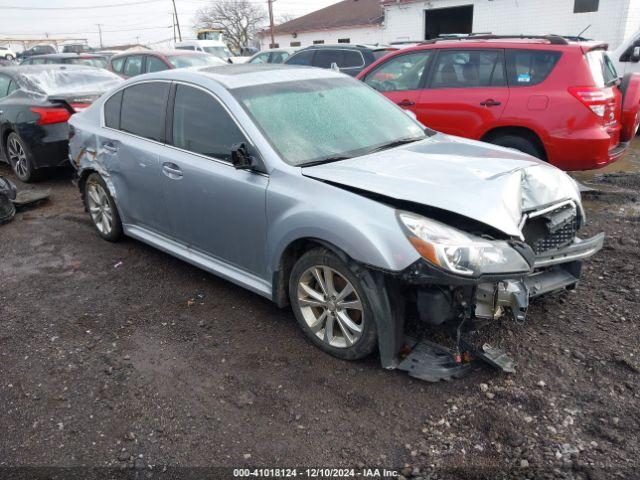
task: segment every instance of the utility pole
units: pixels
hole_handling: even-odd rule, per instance
[[[97,24],[98,29],[99,31],[99,35],[100,47],[102,50],[103,46],[103,41],[101,28],[101,24]]]
[[[175,0],[172,0],[173,7],[176,23],[177,27],[178,35],[179,40],[182,41],[181,31],[180,28],[178,16],[175,3]]]
[[[270,31],[271,43],[270,48],[274,48],[275,43],[274,32],[274,27],[273,6],[273,2],[276,0],[267,0],[268,6],[269,15],[270,27]]]
[[[172,18],[173,34],[174,44],[177,40],[176,33],[176,25],[175,20],[175,16],[172,12]]]

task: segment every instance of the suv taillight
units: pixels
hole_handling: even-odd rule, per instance
[[[60,107],[31,107],[30,110],[35,113],[39,115],[39,117],[35,124],[40,125],[45,125],[59,123],[63,123],[67,121],[70,117],[70,112],[66,108]]]
[[[584,87],[570,87],[569,92],[607,124],[611,123],[611,119],[615,123],[615,113],[616,103],[615,96],[610,88]],[[613,116],[610,115],[613,111]]]

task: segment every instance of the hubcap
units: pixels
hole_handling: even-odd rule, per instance
[[[26,154],[24,149],[18,140],[13,136],[8,143],[8,151],[9,159],[18,177],[22,179],[27,177],[28,170],[27,159]]]
[[[113,213],[109,203],[107,194],[104,189],[100,184],[92,184],[87,187],[87,201],[90,214],[96,227],[101,233],[106,235],[110,234],[113,227]]]
[[[364,324],[364,315],[362,303],[353,285],[343,276],[332,268],[325,266],[313,266],[305,271],[300,278],[298,286],[298,303],[305,321],[314,334],[328,345],[340,348],[348,348],[355,344],[360,338],[363,332]]]

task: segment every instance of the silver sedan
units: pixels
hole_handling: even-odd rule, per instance
[[[378,349],[383,367],[396,368],[405,339],[405,319],[435,325],[447,322],[459,326],[479,318],[492,321],[506,315],[522,321],[531,297],[576,286],[582,261],[602,248],[603,234],[583,241],[576,236],[585,219],[576,182],[559,170],[521,152],[433,132],[367,86],[338,72],[304,67],[242,65],[159,72],[134,78],[71,118],[70,159],[78,171],[80,190],[99,235],[112,242],[124,235],[138,239],[292,309],[305,335],[324,351],[344,359],[359,359]]]

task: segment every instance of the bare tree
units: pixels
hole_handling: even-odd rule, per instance
[[[264,27],[267,17],[266,9],[259,5],[247,0],[223,0],[214,2],[196,12],[196,28],[213,28],[223,30],[226,41],[232,49],[239,51],[250,43],[258,31]]]

